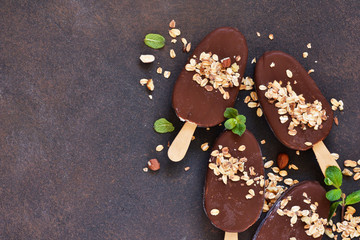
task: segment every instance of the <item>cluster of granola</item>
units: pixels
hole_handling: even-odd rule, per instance
[[[278,113],[280,116],[280,122],[284,124],[288,121],[290,115],[291,119],[288,128],[288,134],[294,137],[297,133],[295,127],[300,126],[304,131],[308,127],[313,128],[317,130],[322,128],[322,122],[327,119],[326,110],[322,108],[322,103],[316,99],[313,103],[306,103],[305,99],[302,94],[298,95],[292,89],[290,82],[289,81],[286,87],[282,87],[282,82],[274,81],[275,82],[270,82],[267,87],[263,85],[259,86],[261,90],[267,90],[264,95],[270,100],[268,101],[272,103],[276,102],[275,105],[278,109]]]
[[[265,200],[263,208],[263,212],[268,212],[269,210],[277,200],[287,189],[288,188],[284,186],[279,184],[283,179],[282,177],[277,175],[273,173],[268,173],[268,175],[267,173],[268,179],[265,180],[265,191],[264,196]]]
[[[331,229],[329,228],[326,229],[326,233],[328,237],[332,238],[337,239],[339,235],[335,235],[334,233],[338,232],[343,240],[348,240],[353,239],[357,237],[360,237],[360,216],[355,217],[354,215],[356,211],[356,209],[351,206],[348,206],[346,212],[345,211],[344,221],[340,222],[337,222],[335,225],[331,220],[329,224],[331,227]]]
[[[195,55],[190,59],[190,63],[185,65],[185,69],[188,71],[192,71],[196,72],[193,76],[193,80],[197,82],[200,86],[205,88],[208,91],[212,91],[217,88],[222,95],[225,100],[230,99],[229,93],[223,88],[229,88],[234,86],[238,87],[240,74],[238,73],[239,69],[239,65],[235,62],[231,65],[231,60],[229,57],[219,60],[219,56],[215,54],[202,52],[198,59]],[[240,56],[236,56],[234,60],[238,61],[242,58]]]
[[[301,209],[300,206],[292,206],[291,209],[284,209],[290,200],[291,202],[291,197],[287,197],[280,202],[280,207],[276,212],[281,216],[285,216],[290,217],[290,225],[293,226],[299,220],[305,223],[304,227],[305,231],[308,236],[312,236],[314,238],[318,238],[325,234],[325,226],[328,224],[327,219],[321,218],[317,212],[318,202],[312,203],[311,204],[311,200],[305,192],[303,194],[305,204],[306,203],[309,204],[309,209]]]
[[[254,184],[259,184],[262,188],[265,184],[264,175],[256,176],[258,175],[255,171],[254,167],[250,166],[247,170],[245,164],[247,161],[247,157],[238,158],[232,157],[229,151],[228,147],[218,146],[221,151],[217,150],[212,151],[211,156],[216,158],[214,162],[210,162],[208,166],[213,171],[216,176],[220,176],[220,180],[225,184],[228,184],[228,179],[235,182],[242,180],[245,181],[246,185],[250,186]],[[255,196],[255,191],[252,189],[250,189],[248,194],[244,197],[249,200]],[[246,148],[244,146],[240,146],[238,151],[242,151]]]

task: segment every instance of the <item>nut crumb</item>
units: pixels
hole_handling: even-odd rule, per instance
[[[174,19],[170,21],[169,26],[171,28],[175,28],[176,24],[175,20]]]
[[[173,39],[172,38],[171,43],[175,44],[177,41],[177,39]]]
[[[176,54],[174,50],[172,49],[170,49],[170,56],[171,58],[175,58],[176,56]]]
[[[150,91],[154,91],[154,84],[152,79],[149,79],[146,84],[147,87]]]
[[[141,85],[143,86],[147,84],[148,80],[149,79],[141,79],[140,82]]]
[[[268,36],[270,40],[273,40],[274,39],[274,35],[273,34],[269,34],[269,36]]]
[[[296,152],[296,155],[300,155],[300,151],[298,149]]]
[[[152,95],[148,95],[149,99],[152,100],[153,99]]]
[[[264,140],[260,140],[262,141],[259,143],[264,144],[266,143],[266,140],[262,139]]]
[[[163,145],[159,145],[156,147],[156,151],[160,152],[161,151],[165,148],[164,147]]]
[[[251,62],[251,64],[256,63],[256,58],[254,57]]]
[[[207,142],[206,142],[202,144],[201,147],[202,151],[207,151],[209,148],[209,146]]]
[[[311,43],[308,43],[307,46],[307,48],[311,49],[312,48]]]
[[[256,34],[259,38],[261,36],[260,32],[256,32]]]
[[[270,65],[271,68],[275,67],[275,63],[273,61]]]
[[[171,73],[170,71],[164,71],[164,77],[168,79],[170,77]]]
[[[146,166],[144,169],[143,167],[143,172],[148,172],[148,168]]]
[[[188,166],[184,168],[184,172],[185,170],[186,172],[190,170],[190,167]]]
[[[303,58],[307,58],[308,56],[308,52],[303,52],[302,56],[303,54]]]
[[[163,69],[160,67],[157,68],[157,73],[160,74],[162,74]]]

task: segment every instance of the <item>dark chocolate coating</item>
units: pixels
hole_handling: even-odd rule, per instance
[[[205,211],[214,226],[228,232],[243,232],[256,222],[261,213],[264,202],[264,196],[258,193],[265,189],[255,182],[252,186],[247,186],[243,180],[236,182],[230,181],[229,179],[226,186],[219,178],[221,176],[216,176],[211,169],[208,168],[204,192],[204,205]],[[257,141],[251,132],[247,130],[242,136],[235,135],[230,131],[225,131],[216,141],[214,145],[213,150],[219,149],[218,146],[228,147],[230,152],[233,157],[246,157],[245,170],[248,171],[249,167],[253,166],[257,175],[250,178],[253,178],[264,174],[263,162],[260,148]],[[253,189],[256,194],[252,199],[246,199],[245,197],[248,193],[249,189]],[[209,212],[213,209],[219,209],[220,213],[216,216],[212,216]],[[240,145],[245,145],[246,147],[245,151],[239,151],[238,149]],[[211,161],[214,162],[216,158],[211,156]]]
[[[305,142],[310,142],[313,144],[323,140],[329,133],[332,127],[333,119],[333,112],[330,105],[317,86],[315,82],[297,60],[291,56],[281,51],[271,51],[265,53],[257,62],[255,72],[255,80],[258,96],[258,98],[266,118],[275,135],[283,144],[289,148],[297,150],[306,150],[311,148],[312,146],[305,145]],[[261,84],[267,86],[269,82],[273,82],[275,80],[282,81],[282,86],[285,86],[289,80],[293,89],[298,95],[303,94],[307,103],[311,103],[315,100],[319,100],[326,111],[328,118],[327,120],[323,121],[323,126],[321,129],[315,130],[309,127],[305,130],[301,130],[300,126],[296,127],[297,133],[294,137],[288,134],[288,126],[290,122],[290,117],[286,123],[282,124],[279,119],[278,108],[276,108],[274,104],[269,103],[268,99],[264,95],[266,91],[258,89]],[[288,68],[293,74],[293,76],[290,80],[285,73]],[[273,61],[275,63],[275,67],[271,68],[270,65]],[[297,84],[293,84],[296,79]]]
[[[326,190],[316,181],[304,181],[289,188],[278,200],[270,210],[261,224],[253,238],[253,240],[288,240],[292,237],[302,240],[315,240],[312,236],[307,235],[304,228],[305,224],[298,217],[298,221],[291,228],[290,221],[291,217],[285,216],[280,216],[277,212],[280,206],[281,200],[289,196],[293,197],[290,202],[286,205],[284,209],[291,209],[292,206],[300,206],[300,210],[310,210],[310,205],[304,202],[303,192],[306,192],[314,205],[316,201],[319,204],[316,212],[318,213],[320,218],[327,218],[330,210],[330,202],[325,198]]]
[[[172,99],[172,103],[178,117],[195,123],[201,127],[209,127],[217,125],[225,120],[223,115],[226,108],[234,105],[237,95],[239,91],[239,87],[225,88],[225,90],[229,92],[230,97],[228,100],[224,100],[222,95],[218,90],[214,89],[213,91],[209,92],[194,81],[192,79],[194,72],[185,71],[185,67],[180,74],[175,84]],[[215,30],[206,36],[197,47],[191,56],[196,55],[198,58],[202,52],[211,52],[218,55],[220,60],[227,57],[230,57],[232,63],[236,62],[239,66],[239,74],[240,72],[239,82],[240,84],[245,70],[248,54],[248,50],[245,38],[237,29],[228,27],[223,27]],[[238,55],[242,56],[241,57],[240,61],[235,61],[234,56]]]

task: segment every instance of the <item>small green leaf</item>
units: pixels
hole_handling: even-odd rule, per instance
[[[227,120],[226,121],[224,124],[225,128],[229,130],[233,129],[236,125],[237,123],[236,119],[232,118],[231,118]]]
[[[158,34],[155,34],[151,33],[146,35],[144,41],[146,45],[154,49],[159,49],[163,47],[164,47],[165,43],[165,39],[162,35]]]
[[[236,118],[237,122],[240,123],[245,124],[246,122],[246,117],[243,115],[237,115]]]
[[[337,208],[341,202],[342,201],[337,201],[339,202],[335,202],[331,204],[330,208],[330,212],[328,217],[328,221],[332,218],[337,209]]]
[[[244,124],[237,124],[236,127],[233,128],[232,131],[234,134],[238,134],[240,136],[244,133],[246,129],[246,125]]]
[[[331,190],[326,193],[326,198],[330,201],[336,201],[340,199],[341,197],[342,191],[339,189],[333,189]]]
[[[165,133],[174,131],[175,128],[174,127],[172,123],[168,121],[164,118],[159,118],[161,119],[156,120],[154,124],[154,130],[159,133]]]
[[[334,166],[330,166],[326,169],[325,174],[326,178],[329,178],[335,187],[338,188],[342,185],[342,173],[340,169],[338,167]]]
[[[352,193],[347,196],[345,202],[346,205],[350,205],[355,204],[360,202],[360,190],[357,191]]]
[[[224,113],[224,117],[227,118],[236,118],[238,114],[238,110],[234,108],[226,108],[225,112]]]
[[[333,182],[328,178],[324,178],[324,181],[326,185],[331,186],[333,185]]]

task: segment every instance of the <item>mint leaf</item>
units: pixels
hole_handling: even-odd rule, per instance
[[[340,199],[341,197],[342,191],[339,189],[335,189],[328,191],[326,194],[326,198],[330,201],[336,201]]]
[[[245,124],[246,122],[246,117],[243,115],[238,115],[237,114],[236,119],[238,122],[239,123]]]
[[[236,118],[238,114],[238,110],[234,108],[226,108],[225,112],[224,113],[224,117],[227,118]]]
[[[326,178],[328,178],[333,184],[336,188],[339,188],[342,184],[342,173],[340,169],[338,167],[334,166],[330,166],[326,169],[325,174]]]
[[[226,121],[224,124],[225,128],[229,130],[233,129],[236,125],[237,123],[236,119],[232,118],[231,118],[227,120]]]
[[[337,209],[337,208],[341,202],[342,201],[337,201],[339,202],[335,202],[331,204],[330,208],[330,212],[328,217],[328,221],[332,218]]]
[[[357,191],[352,193],[347,196],[345,202],[346,205],[350,205],[355,204],[360,202],[360,190]]]
[[[324,178],[324,181],[326,185],[331,186],[333,185],[333,182],[328,178]]]
[[[165,133],[174,131],[175,128],[174,128],[173,124],[164,118],[159,118],[161,119],[156,120],[154,124],[154,130],[159,133]]]
[[[238,135],[240,136],[244,133],[246,129],[246,125],[244,124],[237,124],[236,127],[235,126],[232,130],[233,133]]]
[[[145,36],[144,43],[148,46],[154,49],[159,49],[163,47],[164,47],[165,43],[165,39],[162,35],[158,34],[156,34],[150,33]]]

